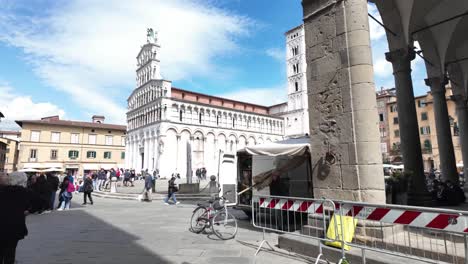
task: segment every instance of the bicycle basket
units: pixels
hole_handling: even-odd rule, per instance
[[[213,204],[213,208],[216,210],[220,210],[224,208],[224,201],[220,199],[221,200],[216,200]]]

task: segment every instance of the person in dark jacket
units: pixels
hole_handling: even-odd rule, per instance
[[[87,203],[87,197],[89,198],[91,206],[92,204],[93,206],[93,200],[91,194],[93,191],[93,182],[92,177],[93,176],[89,175],[85,178],[83,185],[83,191],[84,195],[83,196],[84,200],[83,205],[86,205]]]
[[[147,174],[145,177],[145,184],[143,194],[143,200],[149,202],[151,202],[152,198],[151,199],[152,185],[153,187],[152,179],[151,175]]]
[[[101,191],[101,190],[103,187],[104,183],[106,180],[106,173],[104,169],[102,167],[98,174],[98,177],[97,190]]]
[[[47,175],[47,182],[49,186],[50,194],[49,206],[48,210],[54,210],[55,201],[56,197],[56,193],[59,187],[60,182],[57,176],[51,173]]]
[[[39,207],[37,209],[38,213],[41,213],[46,210],[49,209],[50,203],[51,191],[48,183],[45,177],[45,175],[41,174],[37,179],[35,183],[32,185],[32,189],[40,199]]]
[[[32,191],[26,188],[27,177],[24,173],[16,172],[9,174],[0,172],[0,212],[2,212],[2,217],[0,217],[0,263],[5,264],[11,264],[15,263],[16,249],[19,240],[24,239],[28,233],[25,218],[28,213],[32,213],[34,198]]]
[[[174,176],[172,176],[168,183],[168,194],[166,198],[164,198],[164,203],[167,205],[169,205],[168,201],[172,198],[175,204],[179,204],[181,202],[178,202],[175,195],[178,190],[177,184],[175,183],[176,179],[176,177]]]
[[[62,203],[63,203],[64,199],[63,198],[63,193],[66,192],[70,181],[69,180],[68,176],[64,178],[62,182],[59,186],[60,190],[58,197],[59,197],[59,203],[57,207],[58,208],[60,208]]]

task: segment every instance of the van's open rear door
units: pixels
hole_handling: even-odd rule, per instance
[[[223,154],[222,156],[219,173],[219,182],[221,189],[220,195],[223,195],[228,199],[228,205],[233,205],[237,204],[237,171],[236,160],[235,155],[231,154]],[[228,192],[225,196],[224,194],[227,192]]]

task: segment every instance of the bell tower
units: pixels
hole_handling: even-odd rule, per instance
[[[159,58],[160,54],[160,46],[158,42],[157,32],[156,32],[151,28],[147,28],[147,42],[141,49],[137,57],[137,64],[136,77],[137,87],[139,87],[151,80],[158,80],[162,79],[160,71],[160,62]]]

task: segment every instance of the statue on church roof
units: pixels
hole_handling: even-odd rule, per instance
[[[148,28],[147,31],[147,42],[150,43],[157,43],[157,34],[158,34],[156,30],[155,32],[152,28]]]

